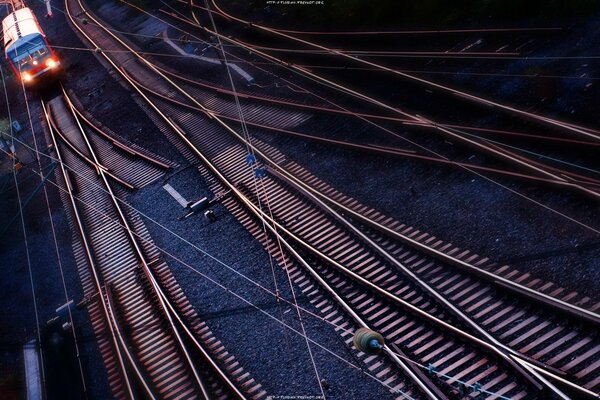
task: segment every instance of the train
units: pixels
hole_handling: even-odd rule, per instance
[[[29,86],[54,79],[59,76],[61,68],[61,62],[48,42],[33,12],[28,7],[13,10],[2,22],[4,38],[5,55],[13,71],[22,81],[25,85]]]

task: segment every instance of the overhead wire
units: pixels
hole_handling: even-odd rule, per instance
[[[262,202],[258,192],[257,179],[257,166],[255,162],[251,162],[255,157],[253,148],[250,144],[250,136],[236,89],[236,86],[230,70],[230,65],[228,61],[220,38],[218,38],[219,49],[216,51],[221,51],[223,58],[223,63],[226,69],[231,88],[235,98],[236,106],[239,116],[239,121],[242,127],[243,137],[247,139],[246,144],[247,155],[246,162],[253,175],[253,181],[259,207],[262,213]],[[277,293],[277,302],[281,320],[284,314],[279,301],[280,290],[275,268],[274,257],[269,250],[267,252],[274,285],[275,293]],[[273,241],[267,231],[265,219],[261,216],[261,220],[264,237],[266,241],[266,248],[269,242]],[[289,340],[285,330],[283,330],[286,344]],[[161,0],[162,3],[173,10],[174,12],[178,12],[169,5]],[[211,16],[211,21],[216,31],[216,25]],[[196,15],[192,12],[192,16],[197,22]],[[278,248],[282,251],[280,243]],[[296,311],[298,309],[296,302]]]
[[[78,342],[75,324],[71,308],[69,304],[69,296],[60,252],[58,242],[55,225],[52,215],[49,198],[46,186],[44,183],[43,188],[45,198],[46,206],[48,213],[55,251],[57,260],[57,264],[61,278],[62,286],[68,313],[71,331],[73,338],[78,364],[83,390],[84,395],[87,399],[88,395],[86,381],[81,357],[81,353]],[[33,140],[36,151],[35,153],[40,171],[42,170],[41,159],[35,132],[32,125],[31,127]],[[43,183],[43,178],[39,176]]]
[[[440,126],[442,125],[436,124],[435,123],[432,125],[436,126]],[[315,81],[318,82],[322,84],[323,84],[323,82]],[[124,1],[123,1],[123,2],[127,3]],[[310,79],[313,80],[315,79]],[[287,69],[289,69],[288,67]],[[362,119],[364,119],[363,117]],[[426,123],[425,125],[427,125]],[[334,88],[335,90],[335,87]]]
[[[483,104],[490,107],[495,107],[507,112],[515,113],[521,116],[555,126],[590,137],[600,141],[600,136],[596,134],[595,130],[580,126],[576,124],[547,117],[543,115],[530,112],[485,98],[467,93],[459,89],[455,89],[446,85],[401,72],[393,68],[347,54],[345,52],[329,48],[322,45],[292,36],[287,34],[274,31],[261,25],[251,25],[260,30],[269,32],[303,44],[318,49],[329,51],[333,54],[364,64],[368,65],[421,84],[438,89],[452,95],[455,95],[476,103]],[[222,13],[239,23],[248,23],[241,19],[225,13],[217,4],[215,0],[211,0],[213,5]],[[395,112],[401,112],[397,108]]]
[[[194,268],[188,265],[188,267],[192,268],[193,270]],[[132,207],[134,210],[136,209]],[[42,154],[44,154],[43,152]],[[127,204],[126,202],[125,204]],[[144,240],[143,238],[142,240]],[[76,173],[77,173],[77,172],[76,171]],[[63,188],[63,190],[64,190],[64,189]],[[130,207],[131,207],[131,206],[130,205]],[[160,224],[159,223],[159,225],[160,225]],[[168,254],[168,253],[167,252],[167,254]]]
[[[386,31],[315,31],[289,30],[278,28],[268,27],[279,32],[313,35],[387,35],[401,35],[406,34],[410,35],[419,34],[436,34],[459,33],[487,33],[510,32],[533,31],[559,31],[564,28],[558,27],[525,27],[503,28],[467,28],[445,29],[404,30]],[[217,11],[208,10],[204,7],[195,4],[195,7],[213,13],[222,18],[228,19],[226,15]],[[181,3],[187,4],[187,1],[181,0],[177,0]]]
[[[518,191],[496,181],[484,175],[478,173],[467,167],[461,166],[460,167],[478,176],[483,179],[488,181],[518,196],[568,220],[595,233],[600,234],[600,230],[597,229],[548,206]],[[416,146],[436,156],[444,159],[450,161],[448,158],[430,149],[392,131],[370,120],[339,105],[324,97],[317,95],[314,92],[306,91],[326,102],[353,114],[358,118],[376,127]],[[309,76],[302,75],[307,79],[331,88],[337,91],[337,88],[324,83]],[[283,78],[278,77],[290,85],[296,85],[291,82]],[[286,66],[283,67],[298,74],[299,72]],[[147,14],[157,19],[157,17],[151,14]],[[128,3],[126,1],[120,0],[123,2]]]
[[[300,336],[307,339],[311,343],[342,360],[369,376],[374,377],[361,368],[356,366],[335,353],[333,351],[311,339],[301,331],[296,330],[282,320],[281,321],[250,301],[244,298],[229,287],[222,284],[205,274],[168,251],[152,242],[151,240],[144,238],[136,232],[131,232],[142,241],[154,246],[157,250],[216,285],[228,293],[232,294],[236,297],[257,309],[262,313],[268,316]],[[483,388],[476,382],[468,382],[443,373],[437,370],[433,364],[426,365],[396,352],[392,350],[395,355],[404,360],[428,372],[429,374],[452,380],[466,386],[473,390],[497,396],[497,398],[508,399],[496,393]],[[277,294],[240,272],[223,261],[213,256],[182,238],[187,243],[197,249],[202,253],[207,255],[236,274],[242,277],[273,297],[277,299]],[[342,325],[338,324],[301,307],[300,307],[306,314],[334,327],[337,330],[342,330],[351,334],[355,333]],[[77,200],[105,218],[111,219],[117,224],[122,224],[94,205],[79,198],[74,196]],[[163,228],[163,226],[152,219],[120,198],[119,201],[138,213]],[[386,384],[377,378],[373,378],[394,392],[398,393],[409,399],[413,399],[409,395]],[[83,179],[87,178],[63,163],[68,168]],[[62,191],[67,191],[59,185],[51,181],[52,184]],[[295,303],[285,300],[290,306],[295,306]],[[168,228],[164,227],[168,232],[171,232]],[[97,183],[91,182],[92,186]],[[97,186],[102,190],[101,186]]]
[[[41,371],[42,391],[45,397],[46,391],[46,375],[44,361],[44,352],[42,348],[41,328],[38,308],[36,291],[31,262],[30,251],[26,226],[17,174],[16,167],[16,150],[12,157],[13,164],[12,169],[13,177],[15,184],[15,191],[16,191],[25,250],[26,259],[34,311],[35,323],[35,330],[37,338],[37,345],[36,347],[39,352],[39,357],[41,364],[40,373]],[[0,75],[2,79],[7,106],[10,128],[10,137],[14,138],[13,132],[12,117],[5,77],[2,65],[0,65]],[[28,113],[31,121],[31,119],[26,95],[22,81],[20,86],[22,86]],[[12,139],[12,148],[14,148],[14,139]]]

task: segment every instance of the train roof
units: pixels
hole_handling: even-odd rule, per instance
[[[10,47],[14,45],[21,40],[24,41],[36,35],[43,35],[38,25],[35,17],[29,8],[22,8],[15,11],[8,15],[2,22],[5,51],[8,51]]]

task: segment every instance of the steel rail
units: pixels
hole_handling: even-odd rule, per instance
[[[190,21],[186,22],[213,35],[218,35],[221,39],[244,48],[272,61],[294,70],[299,74],[308,76],[313,79],[348,94],[409,118],[416,122],[418,122],[420,126],[432,128],[474,147],[481,149],[509,162],[517,164],[530,170],[535,171],[552,179],[558,181],[557,186],[570,187],[592,196],[596,198],[600,198],[600,193],[583,186],[579,185],[557,175],[506,154],[503,151],[491,148],[480,142],[467,138],[433,121],[418,115],[413,115],[389,105],[381,101],[332,81],[301,67],[287,62],[255,49],[229,37],[213,31],[199,24],[195,24]],[[119,1],[139,10],[140,9],[124,0]],[[193,0],[189,1],[193,6]]]
[[[212,169],[231,189],[241,200],[247,206],[255,207],[245,196],[219,172],[189,140],[179,126],[175,125],[170,117],[166,115],[146,96],[142,90],[135,85],[135,82],[131,81],[127,74],[112,61],[106,54],[102,54],[122,76],[154,110],[165,122],[169,126],[177,133],[182,140],[190,146],[194,152],[206,162],[208,167]],[[410,367],[394,354],[390,349],[386,347],[385,351],[429,398],[433,400],[444,400],[446,397],[439,397],[430,389],[431,384],[423,382],[421,378],[416,375]],[[104,27],[103,25],[87,12],[81,3],[81,0],[77,0],[87,16],[92,19],[116,40],[131,51],[146,63],[152,69],[160,75],[159,71],[155,70],[149,62],[138,55],[135,51]],[[93,45],[96,43],[82,30],[80,30]],[[294,255],[294,249],[281,238],[280,238],[292,252]],[[360,318],[357,321],[361,326],[368,327]],[[346,303],[345,309],[349,309],[356,317],[358,317]],[[258,218],[264,218],[264,213],[260,210]],[[334,290],[327,286],[326,290],[331,293]],[[77,26],[71,15],[69,15],[73,24]],[[303,265],[309,265],[304,260],[300,261]],[[270,230],[274,229],[270,226]],[[317,275],[316,271],[312,271]],[[251,209],[257,212],[254,208]]]
[[[205,164],[236,196],[246,207],[250,209],[261,222],[268,227],[271,232],[305,268],[309,273],[336,301],[361,327],[370,328],[337,293],[296,251],[288,242],[277,230],[276,226],[271,226],[269,222],[270,218],[264,211],[259,208],[238,189],[236,185],[229,181],[193,143],[189,139],[179,126],[172,124],[171,119],[167,116],[139,90],[138,92],[171,127],[177,134],[180,138]],[[385,345],[384,350],[389,357],[398,364],[401,368],[426,395],[431,399],[444,399],[447,397],[442,394],[436,386],[425,381],[422,377],[418,377],[411,368]]]
[[[282,133],[332,145],[337,145],[386,155],[418,159],[435,162],[478,170],[545,183],[552,184],[558,183],[558,181],[506,170],[466,163],[453,161],[435,157],[416,154],[415,151],[398,148],[389,148],[384,146],[372,145],[368,145],[325,138],[271,126],[249,121],[244,121],[247,125]],[[192,105],[167,96],[152,89],[140,82],[134,77],[128,76],[146,91],[157,97],[185,108],[200,112],[204,112],[204,110]],[[224,119],[236,122],[240,122],[239,118],[228,116],[213,109],[210,111]],[[594,182],[581,182],[588,184],[594,184]]]
[[[167,298],[151,271],[150,267],[125,214],[122,209],[111,187],[102,170],[100,170],[100,175],[104,183],[104,185],[115,208],[122,226],[126,232],[132,246],[142,267],[142,269],[157,296],[161,310],[168,321],[172,331],[186,360],[193,374],[197,384],[206,400],[210,399],[209,393],[201,379],[198,372],[175,323],[173,319],[170,311],[166,305]],[[89,141],[71,101],[63,87],[63,94],[82,135],[90,153],[93,158],[95,163],[99,164],[99,161]]]
[[[163,118],[194,153],[198,155],[216,176],[227,185],[230,189],[247,207],[251,209],[254,213],[285,245],[292,253],[296,257],[297,252],[291,246],[281,235],[278,231],[286,232],[285,234],[308,249],[315,251],[311,246],[296,236],[261,210],[242,193],[238,190],[236,186],[220,173],[204,155],[194,145],[180,127],[174,125],[168,116],[163,116]],[[322,253],[319,253],[322,259],[333,265],[341,272],[347,275],[381,295],[415,314],[417,314],[444,329],[451,331],[461,337],[469,340],[481,346],[498,355],[508,363],[514,365],[513,361],[501,353],[498,353],[495,347],[435,317],[390,293],[342,266]],[[299,260],[305,268],[309,268],[309,273],[314,277],[319,276],[318,281],[326,285],[318,273],[311,268],[301,257]],[[140,89],[137,89],[139,94],[150,104],[159,115],[163,114],[162,111],[147,98]],[[545,382],[546,386],[553,387],[549,382]],[[564,394],[561,398],[568,399]],[[558,389],[552,389],[558,394]],[[539,384],[532,382],[535,386]],[[515,365],[515,369],[520,370]]]
[[[452,312],[460,321],[464,322],[486,339],[480,339],[422,310],[350,270],[320,251],[299,237],[269,216],[264,216],[272,224],[307,250],[334,267],[339,271],[391,301],[409,311],[419,315],[434,323],[443,329],[451,331],[460,337],[484,348],[500,357],[536,387],[541,390],[542,386],[524,371],[522,363],[531,363],[522,358],[526,358],[499,342],[437,292],[417,277],[413,273],[355,227],[345,220],[323,202],[318,200],[315,196],[306,196],[323,208],[329,214],[349,228],[359,237],[387,259],[401,269],[409,278]],[[533,375],[562,399],[570,399],[566,395],[540,375],[534,371]],[[298,185],[293,185],[302,193],[308,194]],[[273,175],[283,177],[279,173]],[[514,356],[519,357],[515,361]]]
[[[339,222],[352,231],[378,253],[400,269],[407,276],[420,287],[425,290],[454,314],[460,320],[464,322],[479,334],[484,337],[491,350],[507,359],[510,364],[514,366],[514,362],[518,363],[522,367],[526,366],[531,367],[535,366],[547,373],[554,379],[560,379],[563,383],[568,384],[571,388],[579,390],[590,396],[596,396],[597,394],[560,377],[552,372],[548,372],[549,367],[518,352],[500,342],[496,339],[450,302],[436,290],[426,283],[378,244],[367,236],[354,225],[330,207],[316,196],[305,190],[303,186],[275,171],[271,171],[271,173],[296,188],[332,216]],[[278,224],[278,226],[297,241],[302,244],[310,251],[331,263],[337,264],[338,268],[344,268],[343,266],[295,236],[284,227]],[[377,289],[375,290],[389,293],[390,299],[395,300],[391,296],[393,295],[377,285]],[[538,374],[534,372],[535,377],[541,378]],[[502,350],[499,354],[498,349]],[[543,379],[542,382],[546,383]]]
[[[367,113],[351,111],[341,106],[333,104],[339,108],[333,108],[326,106],[318,106],[296,102],[280,98],[272,97],[267,97],[245,91],[237,91],[237,97],[257,100],[262,102],[286,105],[292,107],[309,109],[314,111],[354,116],[365,119],[373,119],[396,122],[412,126],[419,126],[427,128],[431,128],[431,126],[420,121],[415,121],[411,119],[406,119],[378,114],[367,114]],[[510,131],[506,130],[468,126],[445,123],[438,123],[438,125],[447,128],[452,128],[513,136],[532,138],[538,140],[559,143],[568,143],[576,145],[600,147],[600,142],[588,141],[551,136],[539,135],[522,132]],[[192,79],[168,70],[162,67],[157,66],[158,69],[167,74],[194,85],[232,96],[234,95],[232,91],[222,87]],[[167,11],[160,9],[159,11],[167,15],[172,18],[197,27],[194,22],[183,18]],[[242,62],[256,66],[256,64],[236,57]],[[295,86],[304,89],[297,85]]]
[[[199,107],[211,118],[216,120],[230,132],[242,140],[243,140],[236,131],[223,122],[215,113],[209,110],[192,96],[176,85],[163,74],[156,70],[152,63],[144,59],[142,60],[175,88]],[[525,357],[519,354],[519,358],[515,359],[515,355],[511,355],[512,359],[540,380],[560,397],[564,399],[568,399],[568,397],[552,384],[539,374],[537,369],[532,368],[530,362],[523,359]],[[596,394],[569,381],[564,380],[548,371],[543,370],[543,373],[555,379],[568,383],[570,387],[579,391],[589,396],[595,396]],[[490,336],[473,321],[469,319],[467,323],[478,328],[475,329],[480,330],[487,336],[494,340],[493,337]],[[251,143],[248,143],[256,153],[268,160],[269,158]],[[503,353],[493,346],[492,346],[496,352],[503,354],[503,357],[508,357]],[[440,296],[437,292],[431,289],[433,291],[432,295],[435,297]],[[181,129],[177,127],[177,132],[181,134]],[[285,227],[279,227],[285,231]],[[281,169],[277,165],[276,168]]]
[[[529,175],[514,173],[514,176],[537,180],[560,185],[566,181],[570,182],[583,188],[597,193],[599,192],[588,185],[597,186],[599,181],[567,170],[554,167],[533,160],[510,151],[503,146],[497,146],[491,143],[485,138],[480,137],[481,143],[522,161],[542,170],[556,173],[556,179],[549,179],[539,178]],[[259,96],[247,93],[240,93],[237,97],[275,104],[280,104],[292,107],[305,108],[320,112],[325,112],[360,117],[366,119],[370,118],[394,121],[409,125],[425,127],[431,127],[430,124],[419,123],[391,117],[353,112],[346,110],[315,106],[273,98]],[[437,124],[445,129],[454,129],[463,134],[459,129],[466,130],[482,131],[500,134],[530,137],[552,142],[571,143],[589,146],[600,146],[600,143],[541,136],[522,133],[449,124]],[[158,66],[156,68],[168,75],[172,76],[185,82],[221,93],[233,95],[231,91],[212,85],[196,81]],[[449,162],[465,168],[485,170],[500,173],[508,173],[469,164]],[[251,122],[246,123],[274,130],[279,128],[269,127]],[[431,161],[438,161],[432,158],[426,158]],[[294,134],[288,131],[281,130],[282,132]],[[224,118],[231,119],[231,117],[223,115]],[[559,180],[561,176],[567,179]],[[421,156],[424,160],[427,156]]]
[[[117,182],[122,185],[131,190],[137,189],[136,187],[128,182],[112,173],[110,169],[102,164],[97,164],[82,152],[73,144],[68,140],[62,132],[57,126],[55,121],[51,114],[48,118],[52,126],[58,135],[65,144],[79,157],[95,169],[98,175],[100,174],[100,170],[103,170],[109,177]],[[48,107],[51,110],[50,104]]]
[[[430,126],[421,122],[389,116],[350,111],[340,106],[336,108],[301,103],[274,97],[267,97],[245,91],[236,91],[239,98],[250,99],[272,104],[278,104],[303,109],[308,109],[313,111],[359,117],[367,119],[374,119],[399,123],[406,125],[426,127],[430,129]],[[438,124],[443,127],[477,131],[496,134],[532,138],[539,140],[557,143],[568,143],[576,145],[600,147],[600,142],[586,141],[581,140],[539,135],[495,129],[484,128],[443,123]],[[188,83],[234,97],[233,91],[216,85],[198,81],[168,70],[157,65],[157,68],[166,74],[174,77]],[[161,9],[162,12],[173,18],[189,23],[190,22]]]
[[[514,292],[521,295],[527,294],[532,298],[561,309],[573,316],[585,319],[596,324],[600,324],[600,314],[590,311],[547,295],[502,277],[429,247],[406,236],[398,233],[360,214],[338,202],[336,202],[303,182],[281,167],[266,154],[250,143],[254,151],[265,160],[269,160],[271,166],[289,178],[300,184],[308,191],[320,197],[354,218],[357,218],[363,222],[412,246],[424,251],[456,266],[462,267],[492,282],[499,282],[505,287],[514,288]],[[128,75],[128,78],[141,87],[167,100],[192,109],[203,112],[212,118],[217,117],[226,118],[214,111],[208,109],[199,103],[194,98],[187,95],[197,106],[193,106],[173,99],[165,97],[140,83]],[[234,129],[227,129],[240,140],[244,140]]]
[[[154,110],[177,134],[180,138],[205,164],[236,196],[249,209],[267,226],[272,233],[309,272],[326,291],[331,294],[342,307],[357,323],[363,327],[369,327],[335,291],[320,276],[295,250],[277,231],[277,230],[266,221],[269,217],[255,205],[232,183],[219,171],[189,139],[183,130],[173,122],[171,118],[166,115],[146,96],[142,90],[136,87],[134,82],[129,80],[128,74],[124,73],[123,76],[134,88]],[[412,369],[405,363],[386,346],[384,350],[421,389],[430,399],[444,399],[447,397],[435,394],[430,384],[422,382],[422,379],[416,376]]]
[[[238,133],[221,120],[215,113],[208,109],[155,68],[153,64],[138,55],[141,60],[176,89],[196,104],[209,117],[216,120],[219,124],[232,133],[236,135]],[[193,146],[189,139],[179,126],[175,125],[171,119],[163,114],[157,106],[153,104],[135,84],[124,70],[124,68],[120,68],[121,73],[147,102],[152,105],[156,112],[163,116],[165,120],[188,146]],[[416,312],[427,319],[434,318],[434,322],[441,323],[442,328],[451,330],[460,335],[465,335],[465,333],[415,307],[401,299],[391,294],[387,293],[391,298],[400,304]],[[338,264],[337,266],[348,273],[356,279],[358,278],[362,283],[378,290],[376,286],[365,280],[361,277],[346,269]],[[485,342],[478,339],[467,334],[470,339],[476,341],[479,345],[483,345],[494,352],[497,351],[491,346]],[[192,147],[192,150],[197,154],[202,157],[204,161],[210,163],[198,149]],[[242,196],[249,202],[250,201],[230,183],[233,192]],[[261,213],[261,219],[271,219],[265,214],[260,210],[256,209],[255,212]],[[126,47],[137,55],[135,51],[120,40],[122,45]],[[273,221],[274,224],[284,231],[288,231],[285,228]],[[512,361],[505,356],[501,355],[508,363]],[[527,375],[521,370],[521,374]],[[553,386],[549,382],[547,385]],[[534,385],[540,385],[535,382]]]
[[[73,109],[77,114],[82,121],[89,127],[97,133],[105,138],[109,141],[115,146],[124,151],[132,155],[140,158],[163,169],[168,170],[172,169],[172,166],[153,157],[147,155],[118,140],[98,127],[92,122],[73,104]]]
[[[417,122],[404,122],[402,124],[432,128],[433,127],[445,133],[448,131],[438,128],[440,127],[448,129],[456,128],[460,134],[467,134],[457,129],[480,131],[502,134],[536,138],[550,141],[559,142],[572,143],[591,146],[600,146],[600,143],[586,142],[577,140],[549,137],[495,129],[489,129],[449,124],[433,124],[420,120]],[[566,170],[562,170],[533,161],[525,157],[515,157],[517,164],[519,159],[526,163],[531,164],[532,168],[538,166],[541,170],[558,172],[558,175],[553,175],[559,179],[562,175],[565,179],[555,184],[562,185],[566,182],[592,196],[600,195],[599,191],[593,189],[590,185],[594,186],[596,185],[585,181],[587,178]],[[403,121],[400,119],[374,115],[367,117],[367,114],[355,113],[350,113],[366,121],[368,117],[394,121]],[[500,152],[508,153],[508,157],[515,156],[511,152],[505,151],[501,148],[491,146],[485,138],[479,138],[484,142],[483,147],[487,144],[491,151],[495,148]],[[172,17],[197,27],[197,25],[190,21],[167,12],[159,10]],[[202,84],[196,81],[191,80],[171,72],[166,72],[170,74],[198,85],[211,87],[210,85]],[[294,65],[280,60],[278,61],[288,67],[295,67]],[[255,52],[265,58],[268,56],[257,51]],[[238,45],[243,46],[243,42],[237,41]],[[269,98],[260,98],[264,101],[269,101]],[[546,180],[549,182],[555,182],[555,180]],[[215,90],[222,91],[222,89],[216,88]],[[123,1],[133,7],[130,3]],[[577,177],[572,179],[571,175]],[[245,97],[252,97],[246,94]],[[467,169],[468,166],[461,166]],[[473,143],[482,143],[476,141]],[[278,60],[272,57],[274,60]]]
[[[264,218],[268,218],[264,212],[256,207],[238,188],[225,177],[221,173],[191,142],[182,128],[175,124],[173,120],[162,112],[144,93],[142,89],[138,88],[135,83],[124,70],[120,70],[123,76],[138,93],[171,128],[187,145],[196,155],[200,157],[210,170],[237,196],[240,201],[253,211],[253,212],[285,246],[291,253],[309,272],[323,286],[326,291],[332,295],[357,323],[363,327],[369,327],[352,309],[318,274],[293,248]],[[411,367],[405,363],[386,346],[384,351],[401,367],[415,382],[431,399],[443,399],[446,397],[435,396],[429,384],[425,383],[419,383],[420,379],[414,373]]]
[[[270,28],[238,18],[226,12],[219,7],[216,0],[210,0],[217,10],[236,22],[273,34],[284,37],[290,40],[297,42],[335,54],[352,60],[361,63],[389,72],[420,83],[440,89],[446,92],[466,98],[470,100],[488,105],[497,108],[516,113],[523,116],[548,123],[595,139],[600,141],[600,136],[574,124],[527,112],[520,109],[477,96],[422,78],[402,72],[393,69],[380,64],[359,58],[338,50],[329,48],[307,40],[301,39],[285,33],[279,32]],[[190,1],[193,7],[193,0]]]
[[[266,154],[252,144],[253,151],[268,161],[270,166],[287,181],[292,182],[300,187],[310,196],[317,196],[325,201],[342,210],[342,212],[360,221],[410,245],[453,265],[462,267],[470,272],[474,272],[479,276],[492,283],[497,284],[512,291],[517,294],[539,301],[547,305],[558,308],[562,311],[572,316],[584,319],[595,324],[600,324],[600,315],[593,312],[547,295],[512,281],[436,250],[397,232],[392,230],[330,198],[298,179],[280,166]],[[141,84],[129,75],[128,76],[135,84],[165,100],[199,111],[206,112],[204,110],[162,95]],[[242,137],[236,134],[238,140],[243,141]],[[213,111],[209,111],[213,116],[218,114]]]
[[[218,116],[212,113],[188,94],[176,85],[168,78],[154,67],[153,64],[146,60],[138,54],[130,47],[107,30],[107,32],[117,40],[124,46],[137,55],[138,58],[155,72],[183,94],[189,98],[201,108],[205,109],[205,113],[210,117],[216,120],[221,125],[229,131],[235,133],[233,129],[223,122],[222,122]],[[122,75],[146,101],[148,103],[152,106],[159,115],[162,115],[166,123],[179,135],[181,139],[189,145],[193,145],[186,136],[182,129],[173,123],[173,122],[168,116],[164,115],[156,105],[150,101],[140,88],[136,87],[134,82],[125,74],[122,68],[118,70]],[[548,381],[534,373],[537,379],[542,380],[546,386],[553,390],[556,394],[563,398],[568,398]],[[472,338],[481,342],[481,345],[489,346],[498,351],[495,347],[474,337]],[[198,149],[193,148],[195,152],[201,154]],[[269,219],[269,217],[263,214],[263,218]],[[102,53],[108,60],[110,58],[103,53]],[[233,188],[234,193],[239,193]],[[445,324],[440,319],[441,324]],[[417,308],[416,310],[424,312]],[[426,314],[431,318],[433,316]],[[450,325],[446,328],[452,328]],[[111,61],[114,66],[115,64]]]
[[[255,94],[242,91],[243,92],[237,92],[238,98],[250,99],[275,104],[288,106],[302,109],[306,109],[317,112],[322,112],[346,115],[352,116],[357,115],[367,118],[380,119],[402,123],[412,122],[412,120],[394,117],[354,112],[342,109],[338,109],[325,106],[321,106],[306,104],[278,98],[273,98],[261,96]],[[231,96],[234,96],[233,91],[220,87],[197,81],[171,71],[157,65],[156,68],[167,75],[171,76],[188,83],[224,94]]]
[[[127,358],[148,395],[152,398],[155,398],[152,394],[136,364],[131,362],[134,360],[127,346],[124,346],[124,341],[121,335],[121,331],[117,325],[117,320],[103,293],[101,281],[90,244],[88,240],[74,195],[72,183],[65,167],[59,147],[53,132],[53,128],[50,122],[49,114],[42,99],[41,104],[48,126],[49,132],[59,163],[71,205],[79,235],[84,249],[85,254],[97,292],[100,298],[100,302],[103,312],[105,318],[105,322],[108,326],[114,349],[117,356],[117,360],[125,387],[130,399],[135,399],[133,388],[123,359],[122,350],[126,353]]]
[[[222,380],[238,399],[246,400],[246,397],[236,386],[222,370],[200,343],[175,310],[168,299],[164,294],[158,283],[155,285],[166,304],[180,324],[182,328],[190,340],[194,343],[196,347],[203,355],[217,373]],[[97,48],[97,43],[76,23],[75,19],[71,13],[68,4],[69,0],[65,0],[65,8],[68,18],[73,26],[84,36],[87,41]],[[128,46],[122,42],[109,30],[104,27],[96,18],[87,11],[80,0],[76,0],[85,15],[92,20],[109,34],[127,48]],[[121,69],[115,64],[113,60],[104,53],[101,53],[103,56],[117,72],[122,73]],[[176,126],[169,123],[175,130],[179,129]],[[150,269],[150,276],[154,282],[152,271]],[[129,229],[128,234],[133,234]],[[124,74],[123,76],[127,81],[127,78]]]
[[[158,400],[160,398],[155,395],[153,391],[149,386],[146,380],[143,376],[142,372],[139,368],[124,339],[120,333],[118,336],[122,347],[128,349],[126,352],[129,362],[134,368],[138,377],[138,379],[142,382],[146,395],[150,399],[154,400]],[[112,319],[119,332],[123,331],[118,328],[119,324],[117,316],[115,312],[115,308],[113,298],[112,300],[113,295],[112,291],[111,282],[105,284],[105,292],[107,307],[110,311],[110,316]]]

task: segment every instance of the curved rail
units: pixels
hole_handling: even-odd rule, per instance
[[[180,127],[174,124],[171,118],[163,114],[159,108],[151,102],[141,89],[138,88],[131,80],[124,71],[119,68],[112,62],[108,56],[104,55],[118,70],[122,75],[134,88],[154,109],[158,114],[162,116],[164,120],[180,137],[183,141],[193,146]],[[140,60],[151,69],[177,89],[178,87],[170,80],[158,71],[154,67],[151,63],[141,57]],[[219,122],[224,128],[233,133],[235,133],[228,125],[221,121],[219,117],[209,110],[205,109],[205,113],[212,118]],[[200,107],[203,108],[203,106],[197,102],[183,91],[179,89],[183,95],[187,97]],[[240,196],[241,201],[250,201],[240,193],[238,194],[232,187],[232,190],[236,195]],[[122,45],[130,49],[135,55],[137,53],[117,38],[115,37]],[[264,220],[268,220],[268,216],[261,213],[259,217]],[[198,149],[192,148],[200,157],[204,157]],[[551,384],[545,383],[551,387]],[[526,367],[530,370],[529,366]]]
[[[84,250],[85,256],[92,273],[93,281],[100,299],[100,303],[105,318],[105,322],[108,327],[120,369],[122,378],[125,384],[126,391],[130,399],[135,399],[133,387],[125,365],[123,353],[125,353],[128,361],[131,362],[133,357],[128,347],[123,345],[123,341],[121,335],[122,330],[116,324],[117,319],[105,295],[105,291],[102,290],[102,286],[99,269],[96,265],[88,238],[85,232],[84,226],[79,211],[70,178],[65,167],[59,147],[53,133],[53,127],[50,122],[49,113],[46,108],[43,100],[41,104],[49,128],[49,132],[53,143],[53,148],[56,154],[60,167],[73,212],[74,218]],[[141,372],[132,364],[138,379],[144,386],[148,393],[152,398],[152,394],[147,386]]]
[[[228,389],[235,398],[245,400],[246,396],[242,393],[215,361],[212,358],[208,352],[187,326],[166,295],[163,291],[145,260],[141,260],[144,271],[157,294],[167,316],[171,324],[173,324],[172,318],[175,318],[183,331],[215,372],[222,382],[224,382]],[[65,0],[65,9],[69,20],[88,41],[94,45],[97,46],[94,40],[81,28],[72,15],[68,4],[68,0]],[[139,245],[135,237],[135,233],[128,227],[127,232],[136,250],[142,259],[143,254]],[[80,0],[76,0],[84,14],[97,23],[100,27],[105,28],[95,18],[86,11]],[[108,57],[103,52],[102,54],[117,71],[120,71],[119,67]],[[180,343],[183,345],[182,337],[180,337],[176,327],[174,327]],[[126,221],[124,214],[120,211],[122,218]],[[79,115],[74,111],[76,120]],[[112,32],[106,31],[113,37]],[[187,354],[188,360],[192,361]]]
[[[425,127],[434,129],[469,146],[479,149],[507,162],[514,164],[533,172],[536,172],[552,180],[556,180],[558,186],[571,188],[596,198],[600,198],[600,192],[563,177],[522,159],[509,154],[502,150],[494,148],[480,141],[465,137],[453,128],[449,129],[435,122],[420,115],[413,115],[403,111],[384,102],[342,85],[316,74],[305,68],[292,64],[249,46],[230,37],[211,30],[205,26],[186,21],[190,24],[212,35],[217,35],[223,40],[253,52],[258,55],[292,70],[301,75],[306,76],[318,82],[392,112],[397,113],[412,120],[416,124]],[[120,1],[133,7],[139,9],[124,0]],[[189,1],[194,7],[193,0]]]
[[[440,158],[418,154],[415,151],[398,148],[394,148],[336,140],[289,130],[245,120],[246,125],[298,137],[317,142],[344,147],[356,150],[362,150],[383,155],[394,156],[424,160],[449,165],[453,165],[503,175],[550,184],[558,183],[558,181],[507,170],[448,160]],[[170,102],[191,110],[204,113],[203,109],[162,94],[142,83],[135,78],[129,75],[130,79],[147,92],[166,101]],[[213,109],[209,110],[224,119],[236,122],[242,122],[239,118],[226,115]],[[588,184],[597,184],[594,182],[585,182]]]
[[[408,119],[389,116],[351,111],[344,108],[334,108],[324,105],[326,104],[318,105],[306,104],[281,98],[261,95],[251,92],[250,91],[236,91],[239,98],[255,100],[269,104],[274,104],[309,110],[322,113],[328,113],[359,117],[367,119],[389,121],[413,126],[430,127],[426,124]],[[550,136],[532,134],[523,132],[517,132],[495,129],[490,129],[471,126],[458,125],[446,123],[438,123],[442,127],[512,136],[530,138],[538,140],[559,143],[565,143],[586,146],[600,147],[600,142],[588,141]],[[230,90],[217,85],[199,81],[182,75],[166,69],[157,65],[157,69],[168,75],[190,84],[230,96],[234,96],[234,93]]]
[[[122,142],[98,127],[91,121],[73,104],[73,110],[84,123],[95,132],[103,137],[109,141],[115,146],[124,151],[132,155],[140,158],[154,165],[163,169],[168,170],[172,169],[172,166],[154,157],[149,156],[133,148],[133,147]]]
[[[592,138],[596,140],[600,140],[600,136],[592,132],[593,130],[581,127],[574,124],[527,112],[510,106],[477,96],[472,95],[462,91],[402,72],[393,69],[370,61],[346,54],[345,52],[323,46],[313,42],[295,37],[291,35],[271,29],[260,24],[253,23],[234,16],[226,12],[218,5],[216,0],[211,0],[217,11],[221,13],[230,19],[250,27],[283,37],[290,40],[337,55],[347,58],[360,63],[366,64],[381,70],[386,71],[423,84],[440,89],[451,94],[466,98],[466,99],[489,106],[518,114],[525,117],[544,122],[548,124],[560,127]],[[194,6],[193,0],[190,0],[191,5]]]

